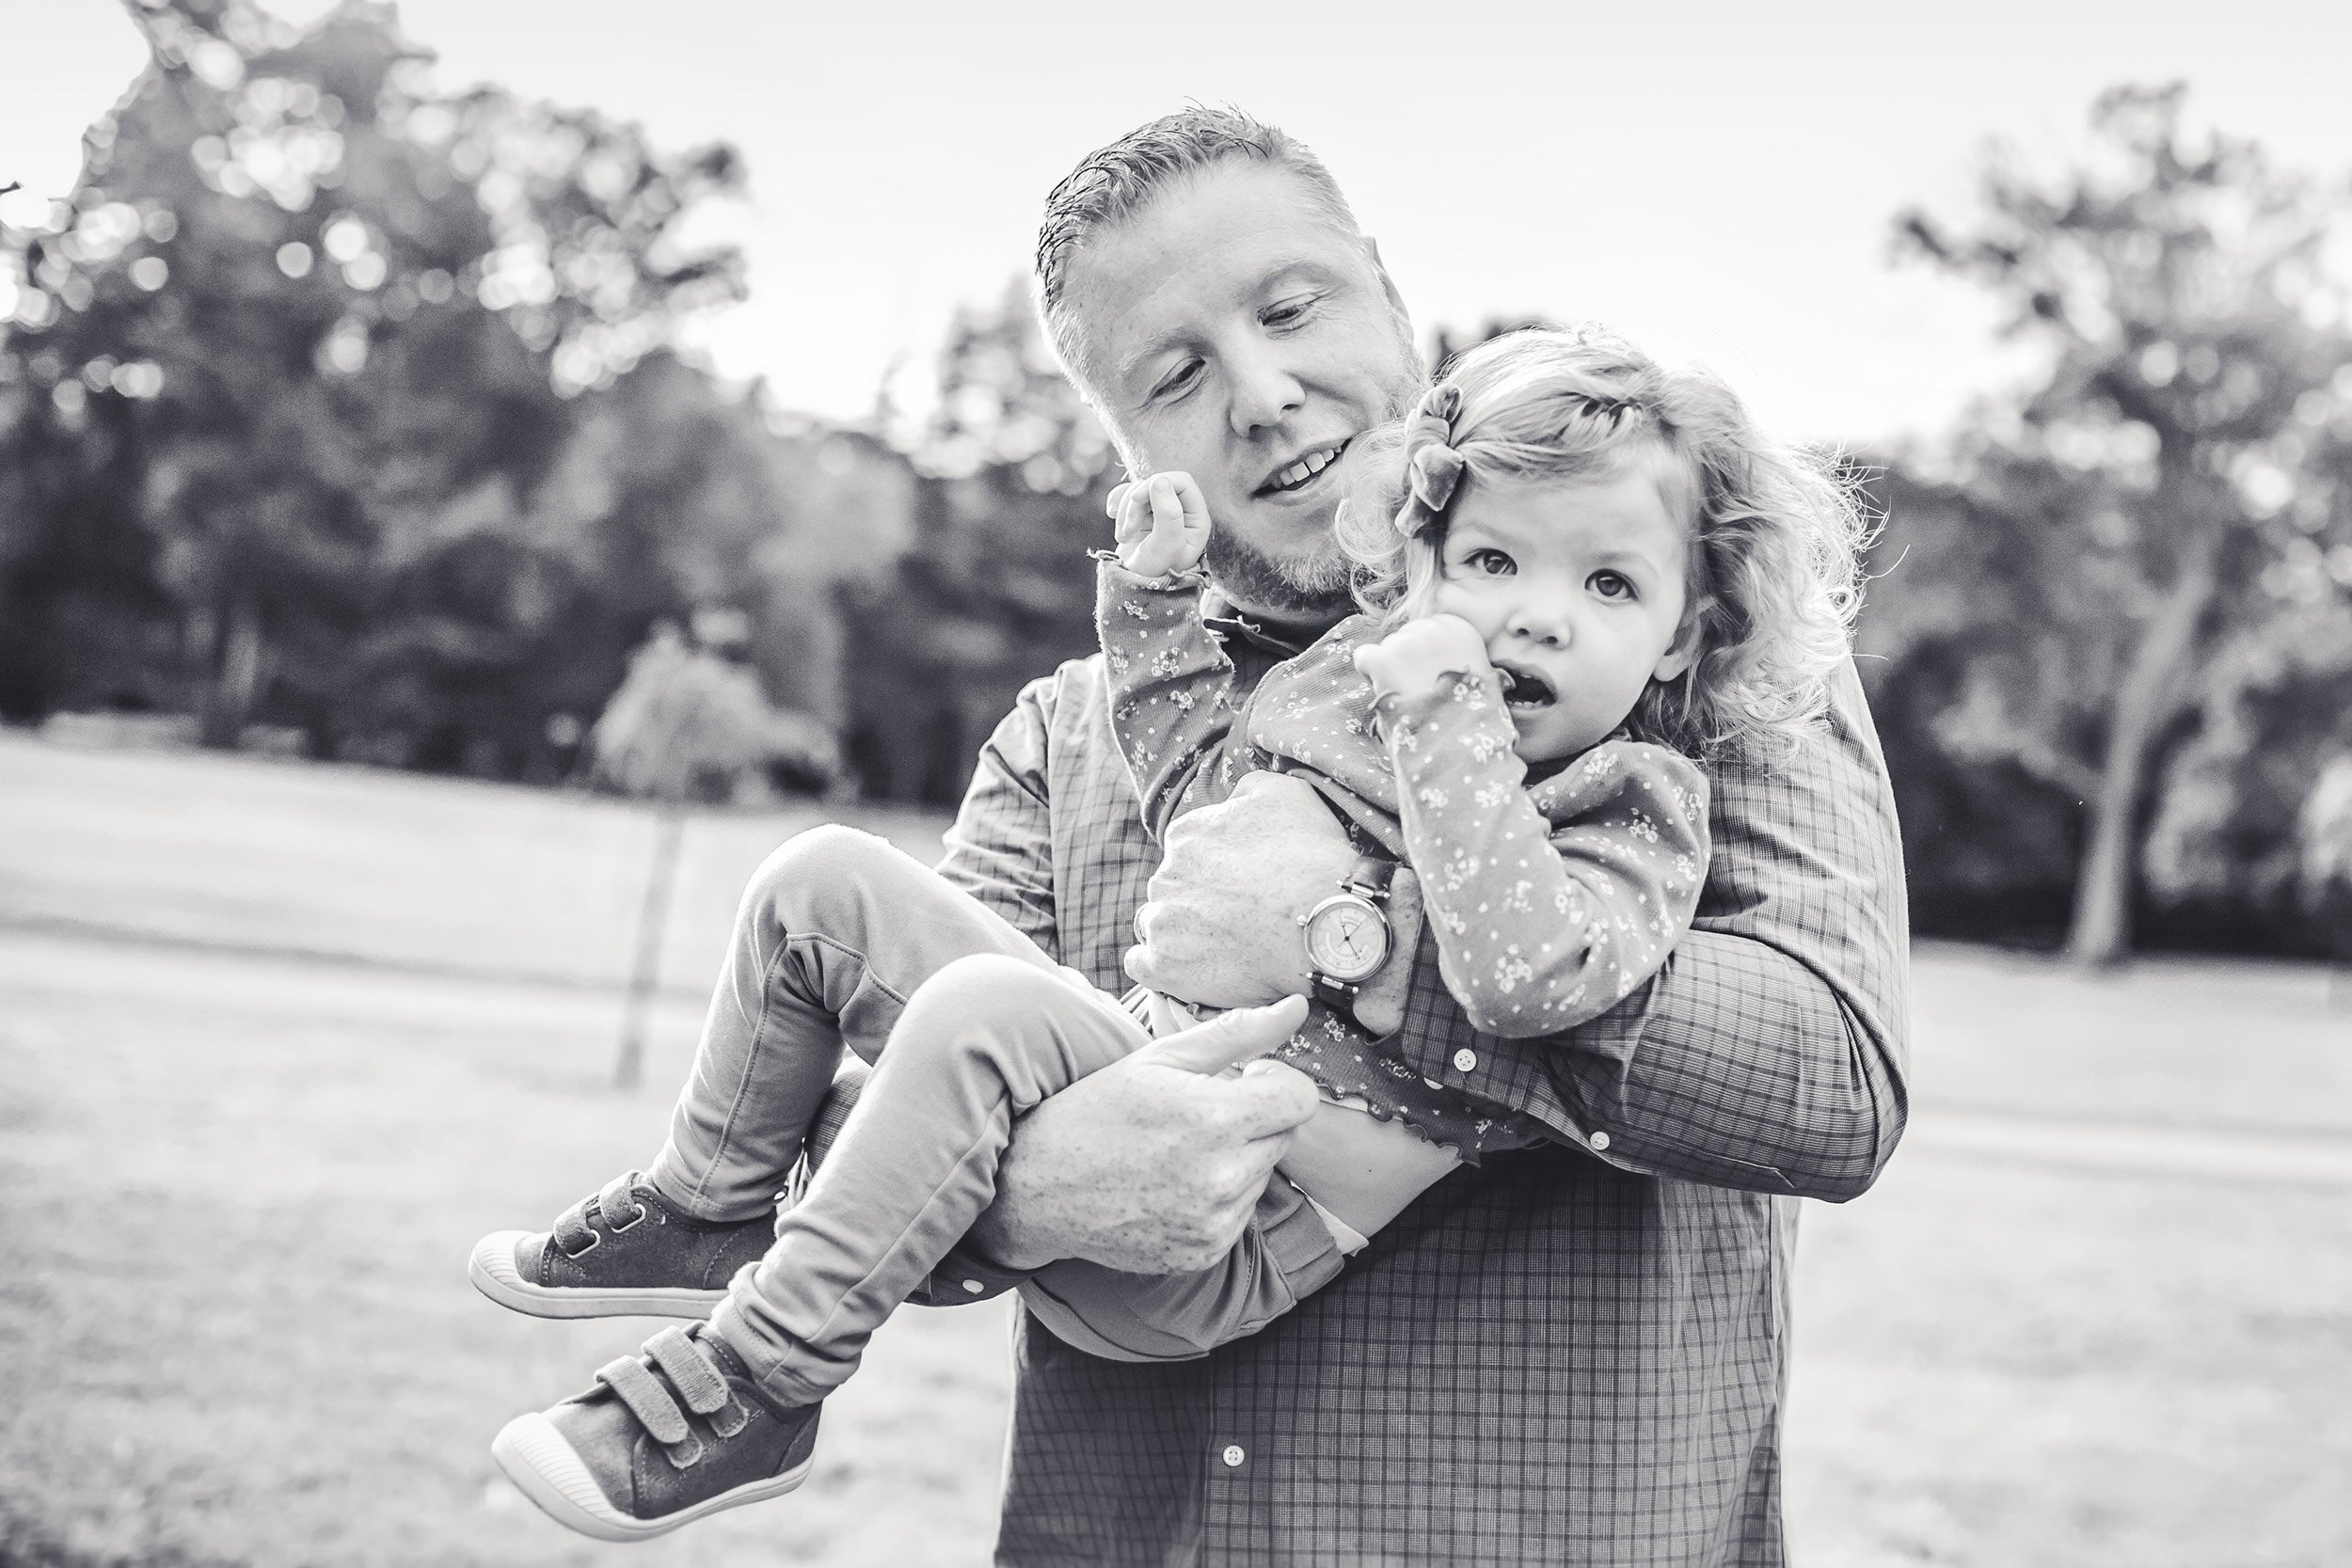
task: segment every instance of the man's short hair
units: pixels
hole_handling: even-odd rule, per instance
[[[1049,193],[1036,253],[1035,288],[1038,311],[1063,366],[1083,387],[1089,384],[1073,324],[1063,301],[1071,258],[1096,233],[1125,219],[1176,182],[1227,160],[1247,159],[1295,173],[1324,215],[1351,234],[1359,232],[1353,214],[1331,176],[1311,150],[1278,128],[1232,107],[1210,108],[1197,104],[1141,126],[1088,156]]]

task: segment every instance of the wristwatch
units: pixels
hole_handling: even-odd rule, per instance
[[[1379,972],[1391,953],[1392,937],[1386,912],[1396,863],[1372,855],[1359,856],[1335,892],[1299,917],[1312,992],[1318,1001],[1349,1012],[1365,981]]]

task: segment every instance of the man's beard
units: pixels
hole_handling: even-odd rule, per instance
[[[1226,530],[1214,530],[1204,554],[1204,565],[1220,589],[1232,599],[1280,616],[1334,623],[1356,608],[1352,594],[1357,564],[1341,549],[1327,521],[1312,552],[1295,559],[1277,559]],[[1397,342],[1397,360],[1377,425],[1400,420],[1421,396],[1427,381],[1407,336]]]
[[[1327,520],[1311,553],[1292,559],[1279,559],[1224,529],[1213,529],[1202,562],[1218,588],[1236,603],[1290,619],[1334,624],[1357,608],[1352,593],[1357,565],[1339,546]],[[1384,399],[1374,427],[1397,421],[1418,402],[1427,384],[1427,372],[1420,361],[1409,334],[1400,324]]]
[[[1320,534],[1313,553],[1298,559],[1277,559],[1232,531],[1214,531],[1205,550],[1204,564],[1220,590],[1238,604],[1286,617],[1337,621],[1354,607],[1350,590],[1354,565],[1327,531]]]

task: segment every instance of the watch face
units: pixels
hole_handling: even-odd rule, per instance
[[[1332,980],[1358,982],[1377,972],[1388,955],[1389,929],[1385,919],[1375,906],[1359,897],[1345,895],[1330,898],[1311,913],[1304,934],[1308,958],[1315,970]]]

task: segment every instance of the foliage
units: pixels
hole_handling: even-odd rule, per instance
[[[1084,552],[1108,537],[1103,506],[1117,465],[1109,441],[1052,358],[1017,284],[993,308],[961,311],[940,357],[937,410],[909,442],[915,465],[926,473],[911,544],[890,579],[850,593],[850,756],[870,791],[942,804],[958,799],[979,747],[1026,681],[1094,648],[1092,581]]]
[[[630,656],[628,672],[590,734],[596,778],[625,793],[672,804],[691,801],[723,803],[755,793],[762,779],[778,776],[821,788],[832,782],[840,768],[830,733],[807,717],[780,711],[771,705],[754,672],[688,640],[674,624],[662,621],[646,642]]]
[[[2326,950],[2340,963],[2352,964],[2352,752],[2336,754],[2321,770],[2306,800],[2298,826],[2303,850],[2297,881],[2303,908],[2313,917]]]
[[[651,621],[712,596],[743,603],[788,648],[829,611],[830,580],[877,554],[793,509],[785,493],[828,460],[826,432],[772,430],[757,397],[732,399],[664,348],[681,316],[740,294],[739,259],[680,239],[686,215],[739,186],[740,167],[724,146],[669,155],[602,115],[522,102],[495,87],[440,96],[387,7],[350,3],[301,35],[238,0],[157,0],[135,10],[153,60],[116,110],[90,130],[82,186],[48,230],[6,236],[16,261],[14,322],[0,343],[0,712],[16,717],[98,704],[202,711],[208,739],[225,745],[256,718],[302,726],[319,753],[492,773],[560,772],[568,715],[595,711]]]
[[[1960,232],[1915,213],[1901,227],[1910,252],[1989,289],[2010,310],[2009,332],[2041,351],[2042,372],[2015,401],[1989,406],[1942,451],[1915,462],[1880,559],[1903,561],[1876,584],[1867,637],[1882,655],[1924,665],[1895,689],[1935,705],[1928,728],[1949,762],[2043,803],[2073,800],[2085,808],[2074,833],[2028,818],[2030,852],[2076,864],[2069,944],[2080,958],[2105,961],[2128,949],[2134,888],[2145,869],[2159,897],[2203,891],[2275,910],[2299,803],[2287,779],[2252,789],[2250,777],[2291,742],[2308,754],[2352,739],[2332,709],[2273,700],[2284,685],[2340,689],[2352,669],[2352,641],[2313,632],[2343,623],[2352,578],[2352,348],[2332,245],[2344,243],[2343,194],[2274,166],[2250,142],[2190,133],[2179,87],[2114,89],[2097,103],[2089,153],[2057,176],[2038,176],[1997,155],[1989,161],[1974,227]],[[2150,818],[2160,824],[2162,853],[2151,853]]]

